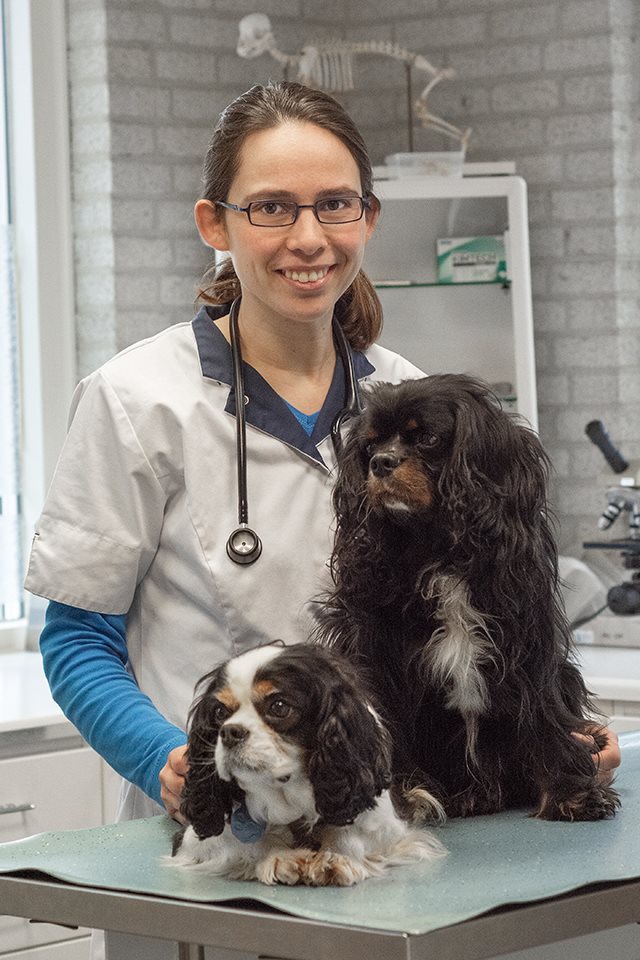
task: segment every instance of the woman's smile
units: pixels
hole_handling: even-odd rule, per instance
[[[292,268],[284,268],[278,271],[288,280],[307,286],[317,288],[320,286],[333,268],[332,266],[302,267]]]

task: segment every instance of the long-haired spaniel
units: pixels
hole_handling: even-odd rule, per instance
[[[338,523],[331,571],[336,586],[323,610],[319,639],[366,669],[394,740],[394,775],[401,783],[424,786],[440,800],[449,816],[482,814],[522,805],[534,806],[536,816],[548,819],[593,820],[612,815],[619,802],[615,790],[598,781],[592,753],[574,732],[594,732],[589,696],[570,654],[570,634],[558,595],[557,555],[546,503],[548,460],[536,435],[500,408],[488,385],[464,375],[439,375],[394,385],[378,384],[368,392],[365,411],[356,421],[343,447],[334,499]]]
[[[390,739],[356,671],[338,654],[308,643],[289,646],[268,645],[250,650],[203,677],[190,714],[187,757],[189,765],[181,810],[191,826],[176,835],[172,862],[187,866],[199,864],[211,873],[237,879],[256,879],[268,884],[349,885],[381,873],[390,866],[434,858],[445,851],[432,835],[403,821],[395,811],[388,789],[391,779]],[[418,792],[419,800],[437,812],[439,806],[424,792]]]

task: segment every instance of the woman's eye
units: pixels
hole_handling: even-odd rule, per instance
[[[253,204],[253,210],[261,215],[268,216],[275,216],[283,214],[283,206],[280,202],[274,201],[265,201],[263,202]]]
[[[348,204],[347,200],[340,198],[330,198],[319,203],[319,207],[321,211],[334,212],[344,209]]]
[[[284,700],[279,698],[272,701],[269,706],[267,711],[269,715],[278,719],[283,719],[289,716],[292,710],[289,704]]]

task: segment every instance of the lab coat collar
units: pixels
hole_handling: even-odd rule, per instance
[[[332,422],[345,405],[345,378],[342,361],[338,354],[331,385],[312,434],[308,435],[282,399],[253,367],[244,363],[247,423],[281,440],[321,464],[325,464],[317,447],[330,434]],[[231,387],[224,410],[235,416],[236,405],[230,345],[213,321],[229,312],[230,305],[212,306],[208,305],[201,308],[192,323],[203,377]],[[356,380],[360,381],[373,373],[375,368],[363,353],[351,350]]]

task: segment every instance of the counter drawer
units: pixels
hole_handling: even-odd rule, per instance
[[[102,823],[101,759],[88,747],[11,758],[0,761],[0,842],[9,842],[42,832],[98,826]],[[0,917],[0,954],[77,937],[85,931],[75,931],[49,924],[32,924],[23,918]],[[68,942],[69,949],[77,947]]]

